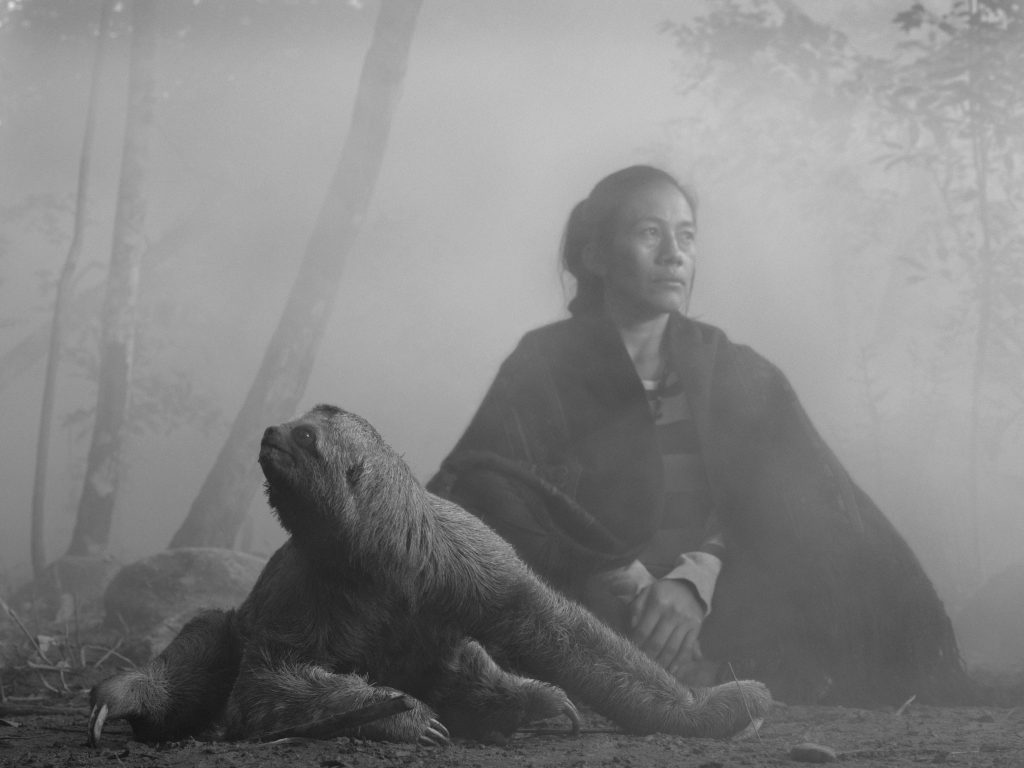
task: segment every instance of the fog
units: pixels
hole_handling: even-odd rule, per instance
[[[563,316],[572,287],[558,269],[557,246],[567,213],[601,176],[637,161],[662,165],[696,187],[701,197],[698,276],[691,312],[759,351],[784,369],[825,438],[913,544],[952,610],[987,578],[1018,559],[1024,540],[1024,429],[1003,423],[987,456],[983,504],[970,511],[964,485],[963,421],[968,408],[969,382],[946,374],[937,410],[911,415],[930,379],[918,353],[935,347],[946,322],[933,284],[914,293],[898,257],[919,234],[914,213],[928,198],[905,186],[894,189],[893,210],[868,231],[856,228],[843,178],[877,167],[867,149],[833,160],[826,177],[813,175],[821,153],[807,145],[808,183],[779,177],[772,163],[728,163],[753,151],[724,130],[711,145],[686,127],[697,116],[713,124],[717,104],[706,99],[700,116],[680,93],[680,50],[659,25],[686,20],[706,7],[698,0],[426,0],[416,28],[403,92],[370,211],[346,272],[303,404],[331,402],[367,417],[425,481],[456,441],[501,362],[525,331]],[[158,331],[141,334],[140,371],[169,381],[163,407],[195,415],[164,431],[140,431],[131,438],[111,539],[111,555],[126,561],[163,549],[184,518],[241,404],[279,316],[344,141],[362,59],[372,33],[377,3],[163,3],[157,65],[160,95],[149,170],[147,230],[154,253],[142,278],[142,309]],[[93,51],[98,2],[43,3],[54,15],[8,13],[0,42],[0,207],[0,355],[12,348],[51,316],[54,282],[66,256]],[[95,326],[82,323],[61,366],[48,490],[46,548],[51,559],[67,549],[81,486],[95,391]],[[40,360],[0,390],[0,572],[10,585],[28,580],[29,511],[44,365]],[[102,283],[109,254],[123,124],[128,34],[115,39],[103,78],[86,244],[76,286],[79,295]],[[893,0],[800,2],[816,20],[840,26],[863,51],[892,45],[894,13],[909,4]],[[252,508],[247,542],[254,551],[271,552],[284,538],[260,497]],[[871,377],[885,386],[865,397],[863,350],[872,349]],[[975,562],[964,543],[976,535],[983,555]],[[804,138],[792,136],[793,152],[804,152]]]

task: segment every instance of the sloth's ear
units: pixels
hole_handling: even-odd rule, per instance
[[[349,467],[345,473],[347,482],[351,487],[357,484],[363,473],[364,467],[364,462],[361,461]]]

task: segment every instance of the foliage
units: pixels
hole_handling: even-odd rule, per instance
[[[712,78],[738,85],[745,82],[743,92],[746,96],[767,82],[784,82],[801,90],[805,97],[819,95],[831,100],[838,86],[849,87],[855,78],[858,56],[842,33],[826,25],[817,23],[790,3],[770,0],[721,0],[710,4],[708,15],[696,19],[692,25],[667,22],[661,28],[674,36],[677,44],[694,67],[690,76],[690,87]]]
[[[661,28],[673,37],[682,55],[680,89],[684,96],[697,96],[714,104],[716,109],[698,114],[700,123],[721,115],[714,128],[725,129],[730,138],[764,136],[753,153],[739,153],[745,158],[774,163],[797,154],[802,142],[812,136],[815,148],[826,144],[831,150],[847,144],[850,117],[863,90],[858,79],[866,59],[855,51],[845,35],[810,18],[790,3],[771,0],[712,0],[708,14],[694,20],[691,24],[667,22]]]
[[[989,399],[990,451],[998,447],[998,426],[1019,413],[1024,401],[1024,217],[1020,214],[1024,203],[1024,4],[1010,0],[979,0],[974,14],[967,2],[960,0],[945,14],[935,14],[917,3],[894,20],[905,35],[892,65],[890,83],[877,91],[884,152],[879,156],[887,168],[906,165],[922,169],[930,177],[941,204],[925,244],[911,264],[915,281],[934,275],[960,283],[961,301],[953,310],[948,327],[953,334],[966,335],[985,350],[980,372],[995,399]]]
[[[894,15],[885,50],[860,51],[850,36],[811,16],[824,10],[789,0],[707,0],[705,13],[688,22],[663,24],[680,49],[680,108],[689,116],[675,127],[675,143],[693,146],[694,164],[713,181],[743,187],[765,177],[799,208],[795,224],[817,234],[837,282],[835,307],[844,335],[848,375],[862,393],[862,422],[881,484],[897,502],[933,519],[942,506],[947,541],[964,540],[964,505],[1000,504],[994,471],[1024,453],[1024,88],[1024,5],[1018,0],[951,0],[944,13],[915,2]],[[939,473],[952,493],[914,498]],[[886,450],[907,452],[912,470],[900,476]],[[852,415],[835,430],[851,439]],[[962,493],[969,484],[982,489],[980,496]],[[948,557],[963,562],[962,551]]]

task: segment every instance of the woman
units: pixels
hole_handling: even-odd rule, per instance
[[[606,176],[571,213],[563,242],[562,262],[578,283],[568,319],[528,333],[502,367],[469,427],[428,487],[480,516],[513,544],[522,557],[555,586],[582,602],[685,682],[702,686],[740,674],[766,680],[777,698],[793,701],[898,702],[913,694],[946,700],[964,690],[963,674],[948,616],[913,553],[868,497],[855,485],[813,428],[782,373],[749,348],[731,343],[720,330],[685,317],[696,270],[696,198],[671,175],[649,166],[634,166]]]

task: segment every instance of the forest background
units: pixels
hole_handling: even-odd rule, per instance
[[[693,184],[701,196],[698,276],[692,311],[783,367],[828,443],[912,543],[954,616],[987,579],[1022,564],[1024,522],[1024,9],[1014,0],[636,0],[594,3],[583,0],[433,0],[242,2],[227,0],[20,0],[0,10],[0,575],[8,593],[66,553],[127,562],[173,545],[218,545],[269,554],[284,538],[262,500],[253,434],[318,402],[332,402],[367,417],[425,481],[460,434],[505,355],[526,330],[563,316],[573,286],[557,269],[557,247],[567,212],[602,175],[636,161],[662,165]]]

